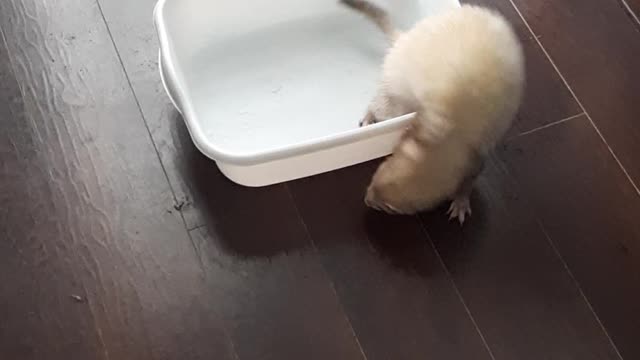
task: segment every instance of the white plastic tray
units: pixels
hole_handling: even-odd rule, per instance
[[[321,173],[388,155],[412,114],[359,129],[358,123],[374,93],[387,43],[381,33],[363,17],[339,5],[336,0],[252,0],[248,2],[228,0],[159,0],[154,15],[160,42],[160,66],[164,85],[173,103],[183,116],[194,143],[202,153],[216,161],[222,172],[234,182],[248,186],[262,186]],[[457,0],[390,0],[377,2],[389,10],[399,27],[406,27],[423,17],[453,6],[458,6]]]

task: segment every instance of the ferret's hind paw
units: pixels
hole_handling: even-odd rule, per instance
[[[460,225],[463,225],[465,219],[469,217],[472,213],[470,205],[469,197],[459,197],[452,200],[451,204],[447,213],[449,216],[449,221],[457,218]]]

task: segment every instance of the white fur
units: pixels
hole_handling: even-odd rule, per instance
[[[383,163],[373,177],[366,200],[370,206],[393,212],[410,213],[429,208],[448,198],[453,198],[478,157],[482,158],[508,130],[521,101],[524,83],[524,62],[521,46],[509,23],[497,12],[476,6],[464,5],[449,12],[424,19],[408,32],[399,35],[385,58],[379,91],[369,108],[368,120],[379,121],[404,113],[417,112],[413,126],[407,133],[390,158]]]

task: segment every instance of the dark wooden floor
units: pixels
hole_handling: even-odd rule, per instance
[[[526,100],[508,141],[495,155],[476,188],[473,219],[463,228],[447,221],[442,210],[416,217],[390,217],[366,211],[361,197],[375,162],[268,188],[248,189],[232,184],[192,146],[181,120],[164,95],[157,72],[157,43],[150,17],[155,0],[1,0],[0,5],[0,359],[243,359],[436,359],[565,360],[640,359],[640,51],[640,0],[473,0],[500,9],[514,24],[526,48],[529,84]]]

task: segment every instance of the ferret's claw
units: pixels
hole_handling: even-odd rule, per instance
[[[374,124],[378,121],[377,120],[374,115],[370,112],[367,112],[367,113],[360,122],[359,125],[361,127]]]
[[[467,196],[462,198],[457,198],[452,201],[447,213],[449,216],[449,220],[453,220],[453,219],[457,218],[460,225],[464,225],[463,224],[466,218],[472,214],[469,198]]]

